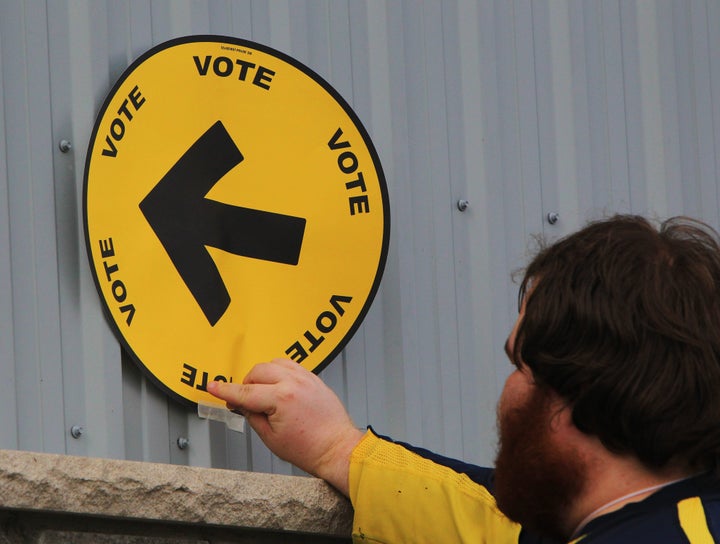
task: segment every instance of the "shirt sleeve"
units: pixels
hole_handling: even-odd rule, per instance
[[[424,450],[412,450],[406,446],[379,437],[369,430],[352,453],[349,474],[350,498],[354,508],[353,541],[359,543],[408,543],[469,542],[495,544],[517,544],[521,527],[512,522],[499,511],[487,485],[471,478],[466,471],[458,471],[458,466],[449,466],[421,454]]]

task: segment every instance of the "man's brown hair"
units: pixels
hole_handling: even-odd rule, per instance
[[[519,296],[526,301],[525,317],[519,326],[514,356],[530,367],[539,385],[551,387],[572,406],[573,423],[583,432],[597,436],[610,451],[633,454],[648,467],[661,468],[671,463],[696,468],[712,468],[720,455],[720,247],[717,233],[705,224],[688,218],[671,218],[658,227],[641,217],[621,215],[591,223],[581,230],[541,250],[526,269]]]

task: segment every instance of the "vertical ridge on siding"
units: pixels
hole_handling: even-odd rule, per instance
[[[4,82],[7,77],[5,56],[9,50],[9,44],[4,43],[5,36],[3,23],[0,19],[0,195],[0,358],[4,379],[0,381],[0,447],[18,449],[18,416],[16,392],[15,351],[14,345],[15,329],[13,307],[14,307],[12,277],[9,194],[11,178],[7,154],[8,121],[5,113],[7,100]]]

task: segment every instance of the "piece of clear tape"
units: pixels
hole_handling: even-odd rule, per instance
[[[225,423],[228,429],[238,432],[243,433],[245,432],[245,418],[241,415],[232,411],[221,405],[201,402],[198,402],[198,416],[203,419],[218,421]]]

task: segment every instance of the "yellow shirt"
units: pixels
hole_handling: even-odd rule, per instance
[[[349,480],[351,500],[355,510],[353,526],[353,541],[359,543],[431,543],[470,542],[478,544],[517,544],[520,526],[509,520],[499,511],[491,494],[484,486],[473,481],[468,476],[420,455],[402,446],[379,438],[369,430],[351,455]]]

